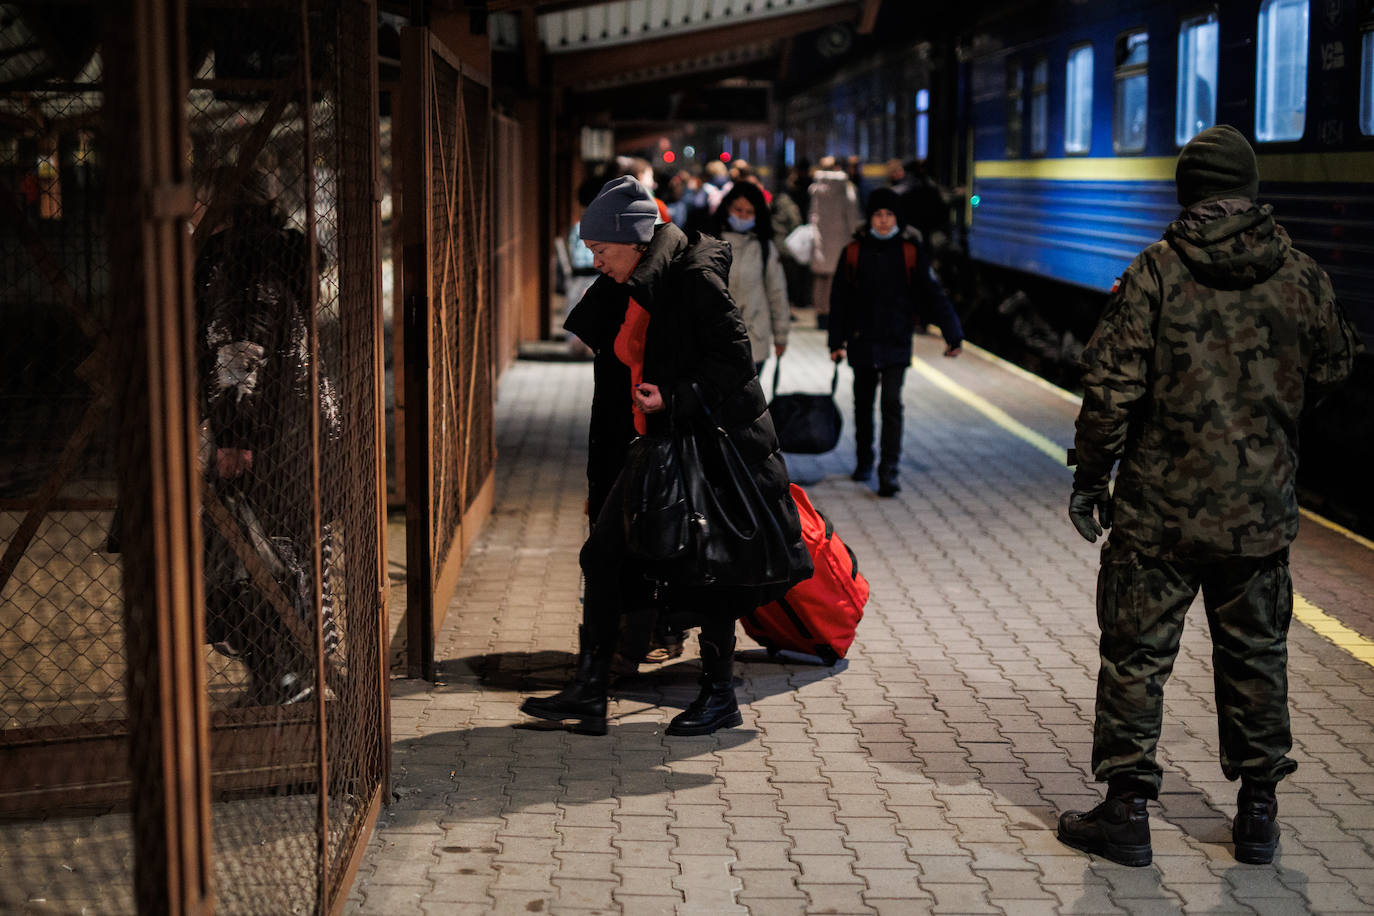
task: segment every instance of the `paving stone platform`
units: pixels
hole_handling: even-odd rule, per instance
[[[495,512],[464,570],[438,643],[439,681],[393,680],[394,803],[383,812],[346,908],[357,914],[554,913],[697,914],[912,913],[1374,913],[1374,680],[1369,663],[1297,621],[1290,640],[1292,706],[1299,771],[1280,787],[1283,845],[1273,866],[1237,865],[1228,842],[1235,789],[1219,772],[1208,633],[1197,608],[1168,688],[1161,758],[1167,773],[1161,803],[1152,807],[1155,865],[1131,870],[1065,848],[1053,836],[1058,811],[1094,805],[1101,794],[1088,769],[1098,637],[1093,603],[1098,549],[1077,537],[1065,515],[1071,473],[1042,448],[1070,445],[1075,403],[975,352],[943,360],[939,339],[920,338],[916,350],[925,370],[908,373],[901,494],[888,500],[847,478],[853,462],[851,430],[832,455],[789,457],[789,468],[854,549],[874,591],[856,643],[839,667],[769,660],[741,635],[738,686],[745,724],[704,738],[668,738],[663,727],[695,694],[695,638],[683,657],[616,683],[609,736],[590,737],[527,727],[517,708],[523,696],[555,690],[570,673],[579,619],[577,549],[585,533],[585,444],[592,375],[588,364],[521,361],[503,375],[498,404],[498,474]],[[1348,646],[1373,635],[1374,550],[1307,521],[1293,554],[1295,588],[1346,630]],[[825,390],[830,377],[821,333],[798,329],[785,364],[785,389]],[[839,395],[848,423],[849,377],[845,371]]]

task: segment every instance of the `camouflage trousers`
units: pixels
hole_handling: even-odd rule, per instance
[[[1242,776],[1274,783],[1297,768],[1288,755],[1292,745],[1287,698],[1287,638],[1293,604],[1287,549],[1263,558],[1236,557],[1202,564],[1150,557],[1111,543],[1103,552],[1097,592],[1097,610],[1101,636],[1092,764],[1098,781],[1123,780],[1156,797],[1163,777],[1155,756],[1162,725],[1164,685],[1172,671],[1190,604],[1201,589],[1213,644],[1213,665],[1222,771],[1230,781]]]

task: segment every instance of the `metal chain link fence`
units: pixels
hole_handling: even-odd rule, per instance
[[[375,6],[355,0],[246,4],[197,0],[185,14],[190,83],[186,117],[195,206],[190,218],[195,378],[202,493],[201,539],[216,907],[222,912],[277,913],[324,911],[346,895],[347,870],[379,799],[386,766],[378,447],[380,383],[375,166]],[[126,668],[120,532],[145,520],[123,518],[112,449],[127,432],[111,425],[111,352],[108,241],[135,228],[105,214],[102,103],[126,88],[102,83],[99,15],[82,17],[38,4],[0,4],[0,311],[7,330],[0,341],[0,810],[0,912],[46,903],[68,912],[131,912],[133,871],[128,770],[129,747],[155,747],[163,735],[129,716],[125,703]]]

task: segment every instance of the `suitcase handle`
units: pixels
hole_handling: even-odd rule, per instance
[[[777,390],[779,385],[780,369],[782,356],[777,356],[775,362],[775,366],[772,381],[772,395],[770,401],[777,396]],[[835,361],[830,389],[830,394],[832,399],[837,391],[839,363]]]

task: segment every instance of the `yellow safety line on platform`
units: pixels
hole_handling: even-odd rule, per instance
[[[1067,456],[1066,449],[1016,420],[1004,411],[956,382],[918,357],[913,357],[912,366],[928,380],[946,392],[977,410],[999,427],[1026,442],[1045,454],[1061,466],[1065,466]]]
[[[965,340],[961,345],[963,349],[968,351],[989,362],[994,363],[1003,369],[1052,394],[1076,406],[1081,405],[1081,397],[993,353]]]
[[[913,357],[912,367],[937,387],[981,413],[997,426],[1028,443],[1062,466],[1065,459],[1065,449],[1046,437],[1021,423],[1002,410],[960,384],[919,357]],[[1374,668],[1374,642],[1348,627],[1299,594],[1294,592],[1294,616],[1305,625],[1357,659]],[[1367,546],[1374,546],[1367,540],[1306,510],[1301,510],[1304,515]],[[995,355],[987,354],[993,362],[1009,365]]]
[[[1333,531],[1342,535],[1368,549],[1374,550],[1374,542],[1360,535],[1305,508],[1300,508],[1301,515]]]
[[[1054,384],[989,351],[965,340],[962,345],[964,349],[991,363],[1053,394],[1070,403],[1077,405],[1081,403],[1081,397]],[[1302,516],[1370,550],[1374,550],[1374,542],[1306,508],[1299,508]]]
[[[1295,617],[1319,635],[1324,637],[1359,660],[1374,667],[1374,642],[1340,622],[1295,592],[1293,597]]]

